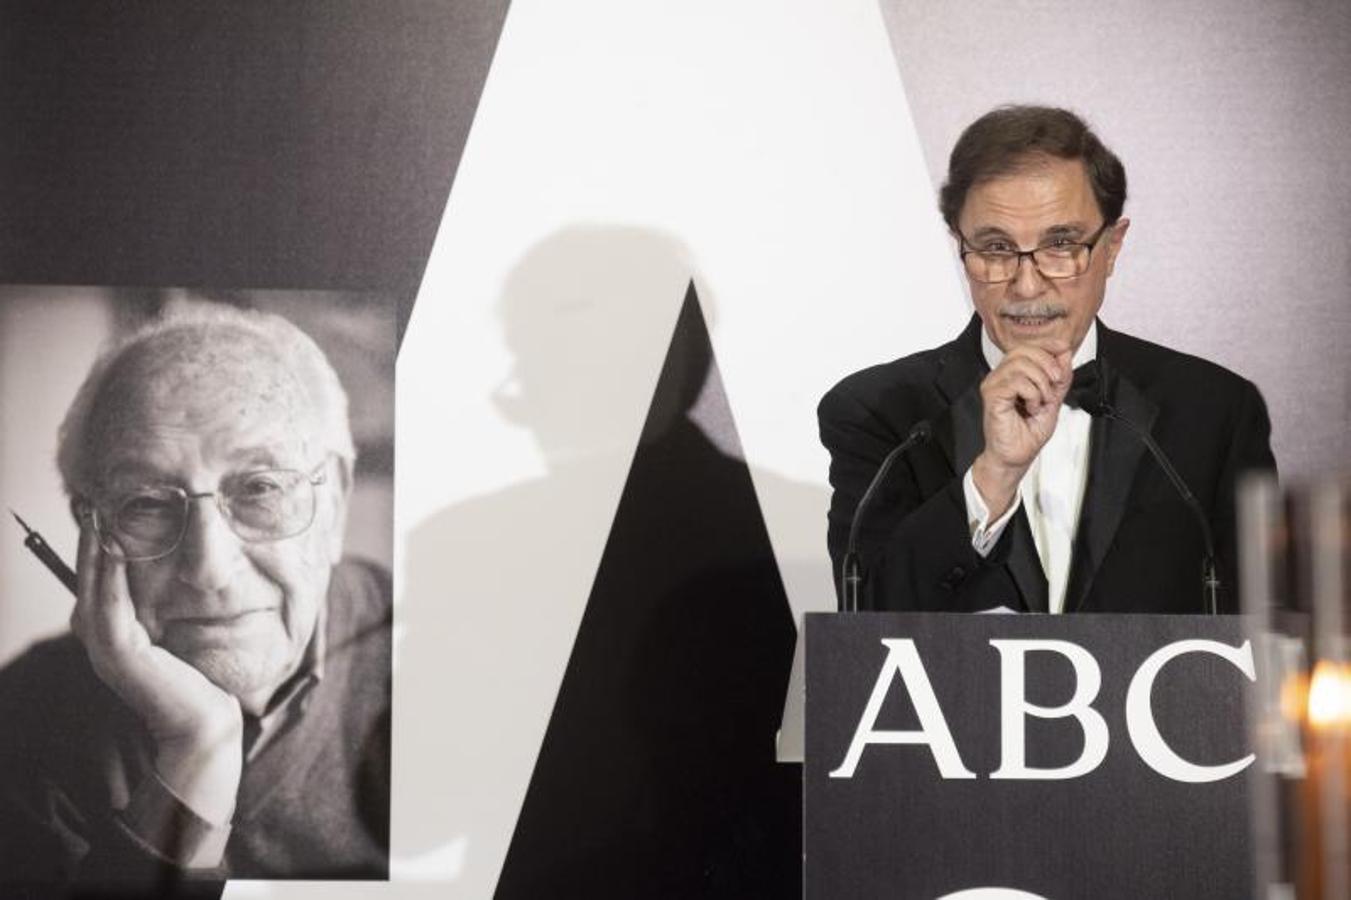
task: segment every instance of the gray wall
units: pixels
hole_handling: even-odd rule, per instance
[[[1125,163],[1131,188],[1126,213],[1133,222],[1101,315],[1110,326],[1217,361],[1257,382],[1267,400],[1273,420],[1275,454],[1286,479],[1346,468],[1351,427],[1351,297],[1351,3],[1339,0],[1100,4],[880,0],[909,103],[935,187],[941,183],[950,147],[965,124],[996,104],[1036,101],[1073,108],[1085,116]]]

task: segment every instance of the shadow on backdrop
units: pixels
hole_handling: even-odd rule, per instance
[[[431,821],[412,845],[425,851],[495,823],[516,828],[497,889],[497,897],[795,897],[800,895],[800,768],[774,763],[774,746],[795,636],[790,609],[722,388],[701,309],[712,310],[709,296],[696,296],[686,248],[666,234],[636,228],[582,227],[562,230],[532,248],[508,277],[499,305],[506,340],[514,358],[513,377],[493,398],[505,417],[531,431],[546,461],[546,475],[442,510],[409,534],[398,678],[444,680],[445,658],[462,678],[445,686],[445,727],[421,729],[397,757],[418,760],[416,771],[443,771],[446,783],[432,787],[454,833],[437,835]],[[612,493],[617,476],[628,472],[579,628],[573,601],[557,596],[555,563],[537,556],[574,525],[570,510],[595,503],[594,492]],[[542,746],[509,746],[510,718],[539,699],[513,673],[534,659],[527,633],[562,641],[577,633]],[[506,757],[535,762],[523,809],[507,809],[491,778],[447,769],[447,764],[485,772]],[[779,492],[792,510],[825,510],[822,490],[758,472],[760,488]],[[666,345],[665,361],[654,394],[632,381],[654,361],[632,357]],[[648,411],[638,442],[612,403]],[[458,734],[466,710],[477,710],[476,723],[501,721],[503,727]],[[666,330],[681,291],[685,296],[669,345],[651,329]],[[651,284],[679,285],[671,296],[654,297]]]

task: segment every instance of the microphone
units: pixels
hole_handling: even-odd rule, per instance
[[[1121,423],[1144,444],[1199,523],[1204,544],[1204,557],[1202,563],[1202,579],[1203,601],[1207,614],[1218,615],[1218,596],[1221,586],[1217,571],[1212,532],[1207,518],[1199,503],[1182,478],[1149,432],[1133,421],[1123,416],[1100,395],[1066,400],[1069,405],[1081,408],[1090,415]]]
[[[841,563],[841,576],[846,612],[858,612],[859,587],[862,580],[860,560],[857,548],[858,531],[866,510],[878,488],[893,464],[904,452],[921,443],[928,441],[932,435],[932,428],[928,420],[922,420],[912,427],[906,438],[886,455],[857,505],[850,528],[846,552]]]

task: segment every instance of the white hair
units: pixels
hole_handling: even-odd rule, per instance
[[[215,339],[256,341],[286,363],[290,373],[306,393],[317,420],[317,439],[322,449],[343,459],[350,474],[356,455],[349,422],[347,394],[324,352],[307,334],[283,316],[214,303],[194,303],[176,309],[111,342],[102,351],[77,392],[59,430],[57,462],[68,496],[84,496],[91,487],[92,476],[87,458],[92,436],[88,432],[102,391],[115,367],[132,353],[170,337],[187,338],[205,345]]]

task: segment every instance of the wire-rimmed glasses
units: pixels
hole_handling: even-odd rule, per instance
[[[317,508],[317,487],[327,482],[326,462],[307,473],[289,469],[256,470],[228,476],[214,492],[190,492],[176,485],[154,484],[109,495],[87,507],[101,547],[112,556],[129,561],[150,561],[167,556],[177,549],[189,525],[191,502],[211,497],[233,533],[247,543],[275,542],[302,534],[313,524]]]
[[[1092,251],[1113,222],[1104,222],[1102,226],[1084,241],[1057,239],[1048,244],[1029,250],[972,247],[963,234],[957,233],[963,248],[960,255],[969,276],[978,283],[995,284],[1010,282],[1016,278],[1023,258],[1027,257],[1041,276],[1048,279],[1067,279],[1083,274],[1089,266]]]

